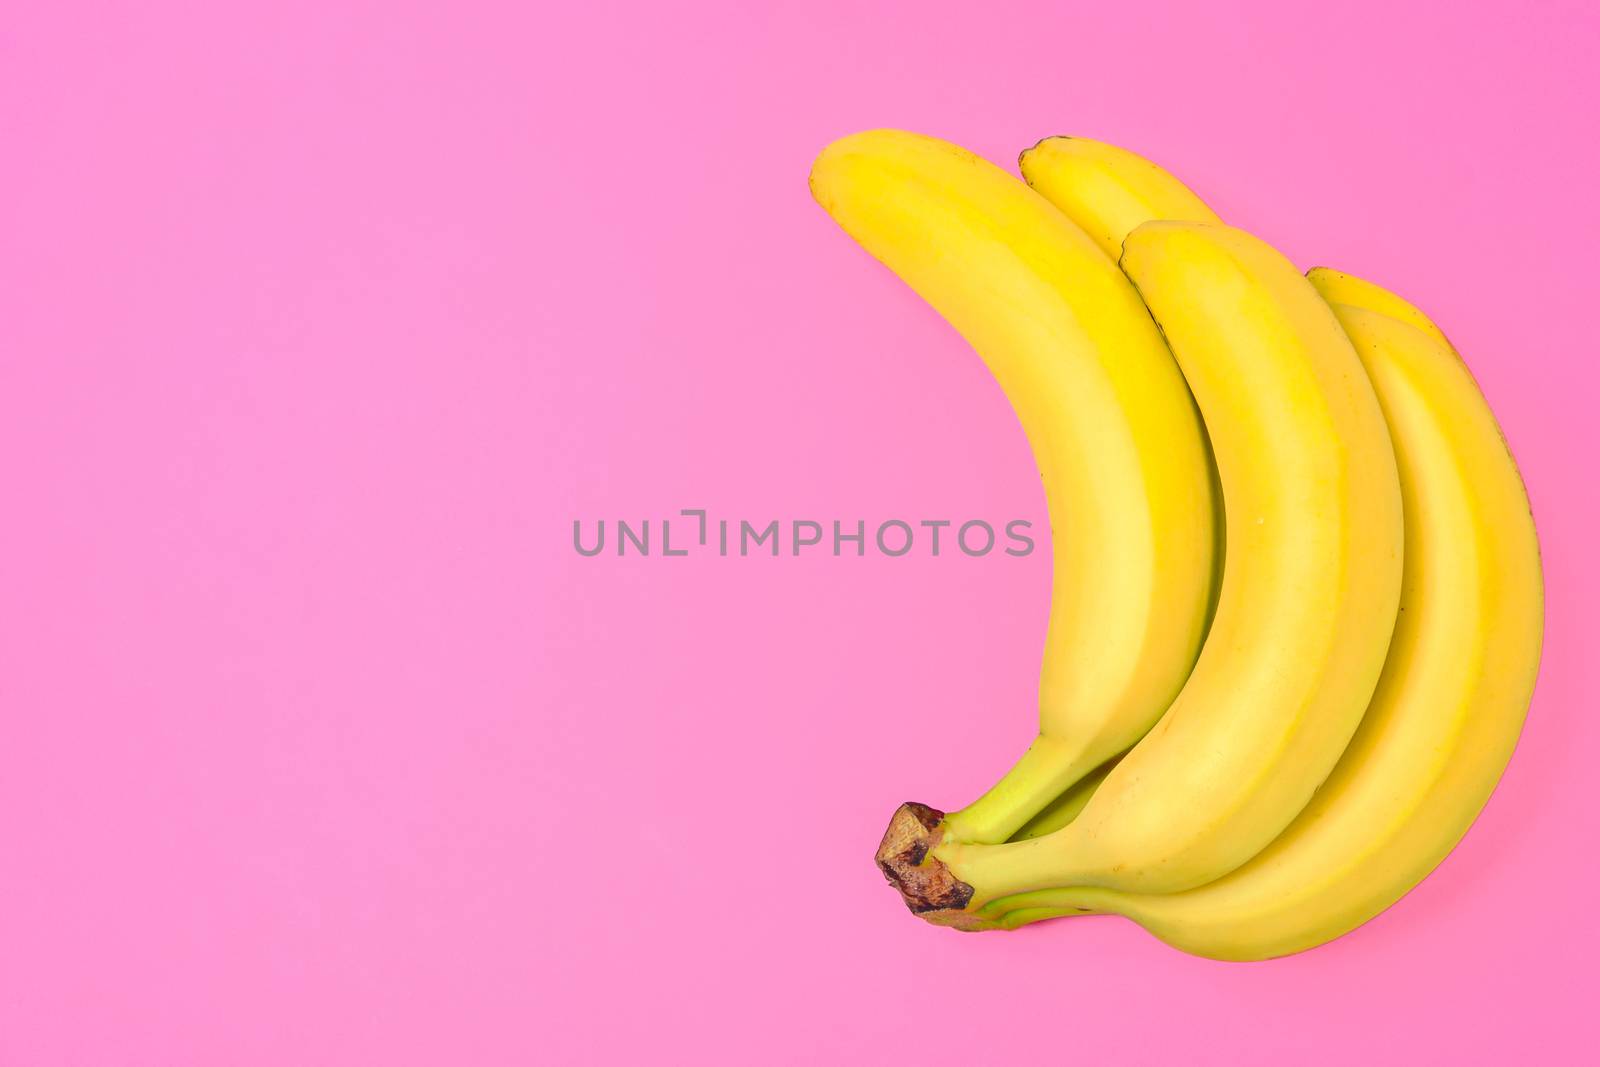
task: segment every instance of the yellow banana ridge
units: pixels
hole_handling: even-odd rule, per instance
[[[1017,412],[1042,476],[1052,529],[1054,576],[1040,682],[1038,739],[1008,775],[978,801],[942,822],[949,840],[1002,841],[1084,775],[1136,741],[1174,699],[1198,654],[1213,597],[1215,522],[1204,433],[1183,378],[1132,285],[1091,239],[1025,184],[975,155],[945,141],[894,130],[875,130],[844,138],[825,148],[813,166],[810,191],[840,226],[923,297],[978,351]]]
[[[1407,303],[1368,282],[1335,272],[1311,272],[1319,289],[1363,302],[1334,307],[1376,389],[1396,446],[1404,502],[1406,538],[1402,608],[1383,673],[1361,727],[1330,777],[1298,819],[1258,857],[1219,881],[1175,895],[1143,895],[1080,887],[1023,894],[995,902],[987,913],[1002,928],[1087,911],[1123,914],[1178,949],[1224,960],[1256,960],[1301,951],[1341,936],[1388,908],[1431,872],[1464,835],[1500,780],[1520,733],[1537,676],[1543,625],[1542,578],[1537,539],[1524,487],[1495,419],[1467,369],[1430,321],[1424,331],[1390,312]]]
[[[1141,226],[1126,238],[1121,264],[1163,329],[1205,417],[1223,487],[1228,533],[1223,584],[1213,625],[1193,674],[1159,724],[1113,769],[1075,820],[1048,836],[991,846],[940,839],[932,827],[922,847],[904,846],[897,855],[918,859],[915,871],[891,870],[901,886],[937,885],[942,900],[967,900],[963,909],[907,895],[908,903],[934,921],[968,925],[973,910],[999,897],[1050,887],[1095,886],[1144,893],[1176,893],[1215,880],[1254,857],[1300,813],[1347,746],[1374,691],[1394,623],[1401,580],[1402,517],[1396,460],[1374,391],[1344,330],[1315,289],[1275,250],[1241,230],[1199,223],[1157,222]]]

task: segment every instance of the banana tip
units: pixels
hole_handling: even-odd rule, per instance
[[[1068,141],[1073,139],[1072,135],[1060,134],[1044,136],[1027,148],[1023,149],[1018,155],[1017,162],[1020,171],[1023,167],[1024,163],[1030,155],[1036,152],[1049,142],[1056,141]]]

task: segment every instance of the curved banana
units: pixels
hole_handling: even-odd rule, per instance
[[[1542,580],[1537,539],[1524,488],[1492,414],[1467,370],[1436,328],[1423,332],[1385,313],[1398,299],[1363,282],[1346,295],[1380,294],[1365,307],[1334,308],[1362,357],[1390,425],[1399,464],[1405,512],[1406,545],[1401,610],[1388,660],[1364,722],[1333,773],[1297,820],[1259,856],[1219,881],[1177,895],[1145,896],[1082,888],[1026,894],[996,902],[989,910],[1005,928],[1084,910],[1121,913],[1181,950],[1221,959],[1253,961],[1312,948],[1354,929],[1394,903],[1432,871],[1462,837],[1492,793],[1516,745],[1537,675],[1542,635]]]
[[[1113,770],[1077,818],[1057,832],[1032,840],[985,845],[946,841],[924,811],[908,813],[926,831],[919,837],[905,819],[889,834],[889,872],[912,908],[937,922],[968,926],[974,909],[998,897],[1051,887],[1093,885],[1142,892],[1176,892],[1215,880],[1255,856],[1294,819],[1343,753],[1371,697],[1394,625],[1401,576],[1402,516],[1396,463],[1381,410],[1360,361],[1328,305],[1288,261],[1264,243],[1237,229],[1196,223],[1156,222],[1140,226],[1126,240],[1121,262],[1168,338],[1206,419],[1223,487],[1228,534],[1223,588],[1210,634],[1189,681],[1161,721]]]
[[[1115,145],[1083,137],[1055,136],[1045,138],[1019,155],[1019,168],[1026,182],[1099,243],[1113,259],[1119,258],[1126,235],[1143,223],[1163,219],[1215,223],[1223,221],[1192,190],[1165,169],[1138,154]],[[1110,763],[1072,787],[1011,836],[1011,840],[1039,837],[1062,827],[1076,817],[1110,769]],[[1209,465],[1217,524],[1212,593],[1220,589],[1225,540],[1221,491],[1214,464]]]
[[[1044,139],[1019,156],[1019,167],[1027,183],[1092,236],[1113,259],[1120,257],[1124,239],[1133,230],[1149,220],[1171,220],[1220,223],[1218,216],[1193,192],[1164,169],[1126,149],[1086,138],[1058,136]]]
[[[1181,374],[1133,287],[1086,235],[1017,179],[955,145],[903,131],[877,130],[846,137],[822,151],[811,170],[811,193],[841,227],[936,308],[978,351],[1016,410],[1042,475],[1053,533],[1054,575],[1040,686],[1040,736],[1009,774],[974,804],[948,817],[951,839],[1002,841],[1075,781],[1138,739],[1174,699],[1198,654],[1212,597],[1214,519],[1203,430]]]

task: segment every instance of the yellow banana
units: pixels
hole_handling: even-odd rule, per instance
[[[1122,147],[1083,137],[1055,136],[1043,139],[1019,155],[1019,168],[1026,182],[1099,243],[1113,259],[1119,259],[1126,234],[1146,222],[1161,219],[1221,223],[1220,219],[1195,193],[1164,168]],[[1012,840],[1038,837],[1064,826],[1079,814],[1112,765],[1108,764],[1070,788],[1013,835]],[[1214,464],[1210,465],[1217,522],[1213,593],[1220,588],[1225,538],[1220,491]]]
[[[1208,224],[1157,221],[1140,226],[1125,241],[1122,265],[1163,328],[1204,415],[1222,482],[1228,533],[1224,579],[1214,623],[1192,676],[1159,724],[1115,767],[1076,819],[1048,836],[988,846],[947,840],[925,810],[901,810],[879,857],[911,907],[935,921],[971,925],[975,908],[999,897],[1039,889],[1087,884],[1139,892],[1175,892],[1213,881],[1255,856],[1294,819],[1343,753],[1371,697],[1393,628],[1401,579],[1402,517],[1394,453],[1373,389],[1337,319],[1312,286],[1276,251],[1240,230]]]
[[[1083,911],[1114,912],[1135,920],[1164,941],[1192,953],[1230,960],[1260,959],[1300,951],[1339,937],[1386,909],[1425,877],[1460,840],[1494,789],[1516,744],[1536,678],[1542,635],[1542,581],[1537,539],[1524,488],[1493,416],[1465,367],[1430,321],[1424,331],[1387,314],[1400,299],[1359,279],[1326,272],[1340,280],[1340,293],[1367,305],[1334,307],[1373,381],[1395,443],[1404,502],[1406,545],[1401,609],[1389,655],[1369,710],[1343,758],[1303,813],[1261,855],[1217,882],[1167,897],[1078,888],[1030,893],[995,902],[988,911],[1002,927]]]
[[[1054,575],[1040,686],[1038,739],[996,787],[944,823],[951,840],[1002,841],[1062,791],[1140,737],[1175,697],[1198,654],[1212,597],[1215,530],[1204,435],[1183,378],[1132,285],[1086,235],[1019,180],[956,145],[900,131],[876,129],[828,145],[812,166],[811,193],[839,225],[936,308],[979,352],[1017,412],[1042,475],[1052,528]]]
[[[1113,259],[1120,257],[1124,240],[1131,231],[1149,220],[1172,220],[1217,223],[1222,221],[1197,195],[1161,167],[1123,148],[1086,138],[1058,136],[1045,139],[1021,154],[1018,166],[1027,182],[1094,238]]]

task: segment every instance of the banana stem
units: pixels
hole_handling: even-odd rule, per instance
[[[965,887],[969,901],[977,911],[1000,898],[1063,886],[1089,886],[1103,868],[1104,858],[1085,855],[1085,836],[1078,832],[1081,822],[1076,821],[1056,833],[1042,837],[996,844],[978,844],[945,839],[934,844],[928,851],[929,866],[935,864],[944,869],[942,875]]]
[[[1068,907],[1041,907],[1018,908],[1008,912],[993,921],[994,928],[1006,930],[1014,930],[1034,923],[1053,919],[1095,914],[1094,910]]]
[[[1013,841],[1024,840],[1045,836],[1069,824],[1080,814],[1106,777],[1120,761],[1119,756],[1099,766],[1070,787],[1007,839]]]
[[[975,802],[946,817],[944,825],[945,840],[958,842],[996,843],[1005,841],[1101,763],[1107,754],[1088,751],[1081,745],[1070,745],[1042,733],[1008,772]]]
[[[1008,913],[994,923],[998,929],[1014,930],[1031,923],[1069,916],[1076,913],[1070,910],[1055,908],[1040,907],[1036,908],[1021,908]]]
[[[975,911],[982,918],[1000,921],[1020,911],[1050,909],[1064,915],[1081,914],[1122,914],[1118,905],[1122,898],[1117,891],[1095,886],[1066,886],[1014,894],[992,900]]]

